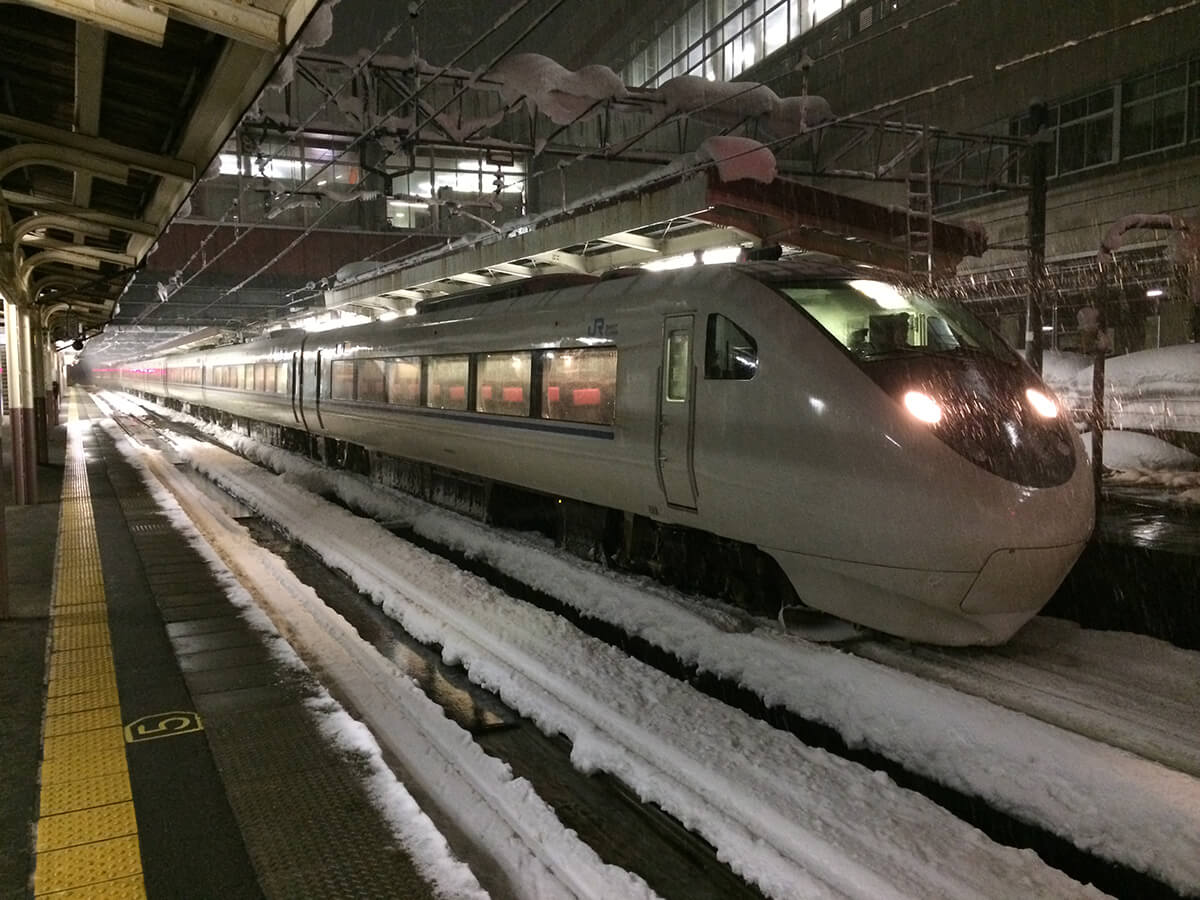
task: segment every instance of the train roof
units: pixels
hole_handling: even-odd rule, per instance
[[[853,266],[827,257],[806,258],[785,261],[762,261],[712,265],[703,267],[655,272],[640,268],[624,268],[610,271],[598,276],[579,273],[550,274],[518,279],[501,284],[420,301],[416,307],[416,315],[440,314],[448,311],[551,292],[573,287],[599,284],[621,278],[668,280],[685,277],[690,280],[706,277],[721,277],[732,271],[765,282],[815,278],[833,278],[862,277],[866,274],[881,279],[895,278],[894,274],[868,267]]]

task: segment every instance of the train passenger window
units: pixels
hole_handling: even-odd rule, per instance
[[[385,361],[381,359],[363,359],[357,361],[357,391],[356,398],[361,401],[386,402],[385,383]]]
[[[666,397],[668,401],[681,402],[687,400],[690,368],[690,333],[687,329],[672,330],[668,335]]]
[[[397,405],[415,406],[420,404],[421,365],[419,357],[389,359],[386,364],[386,402]]]
[[[268,363],[259,365],[257,368],[263,370],[263,382],[262,391],[268,393],[274,393],[276,390],[276,368],[275,364]]]
[[[542,358],[542,417],[547,419],[595,424],[611,425],[614,421],[617,368],[617,351],[613,349],[569,349],[544,352]]]
[[[465,355],[453,356],[430,357],[427,361],[427,393],[425,405],[430,408],[458,410],[468,409],[466,387],[468,382],[469,364],[469,357]]]
[[[285,362],[276,364],[277,375],[275,389],[277,393],[288,393],[288,376],[289,364]]]
[[[532,353],[528,351],[518,352],[486,353],[477,355],[476,382],[476,411],[506,415],[529,416],[531,407],[530,394]]]
[[[710,314],[707,321],[705,375],[706,379],[733,380],[748,380],[753,378],[758,369],[758,353],[756,340],[731,320],[721,314]]]
[[[331,363],[330,392],[330,399],[337,400],[352,400],[354,396],[354,360],[336,360]]]
[[[250,390],[254,388],[254,370],[255,366],[251,364],[247,364],[242,367],[242,377],[240,382],[237,386]]]

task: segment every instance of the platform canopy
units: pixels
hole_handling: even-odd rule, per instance
[[[113,0],[24,0],[0,5],[0,210],[0,292],[8,302],[34,308],[54,338],[90,333],[110,321],[122,291],[242,115],[305,27],[324,28],[317,0],[158,0],[148,3]]]
[[[724,182],[714,168],[704,167],[649,178],[563,208],[439,249],[382,266],[371,266],[339,282],[324,293],[328,308],[352,306],[406,312],[422,300],[537,275],[571,272],[597,275],[616,268],[640,265],[719,248],[776,245],[798,251],[821,252],[899,272],[910,269],[909,218],[905,211],[824,190],[781,177],[765,183],[749,179]],[[983,231],[934,221],[934,270],[951,273],[964,256],[980,256],[987,247]]]

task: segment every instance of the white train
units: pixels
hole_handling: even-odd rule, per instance
[[[223,413],[297,447],[323,446],[326,455],[436,499],[465,498],[496,520],[555,522],[566,542],[599,544],[617,562],[771,612],[795,601],[877,630],[919,641],[958,645],[1003,643],[1048,601],[1088,541],[1095,515],[1091,479],[1079,439],[1040,380],[1008,347],[959,306],[891,283],[872,270],[819,263],[776,263],[702,267],[603,279],[559,276],[425,302],[415,316],[321,333],[285,332],[246,344],[135,362],[94,374],[96,381]]]

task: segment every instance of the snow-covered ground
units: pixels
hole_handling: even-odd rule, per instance
[[[1164,500],[1200,505],[1200,456],[1143,432],[1154,431],[1200,432],[1200,344],[1186,344],[1110,357],[1105,362],[1105,406],[1110,425],[1119,430],[1105,430],[1103,444],[1103,463],[1115,472],[1106,479],[1107,483],[1162,488]],[[1083,354],[1047,350],[1044,357],[1043,378],[1077,417],[1092,406],[1093,359]],[[1091,439],[1085,434],[1084,444],[1091,456]]]
[[[1200,779],[1120,749],[1003,705],[833,648],[800,641],[766,627],[743,633],[725,628],[720,614],[662,587],[608,573],[525,536],[495,533],[469,520],[225,432],[221,439],[285,474],[281,478],[259,471],[211,446],[187,443],[187,459],[350,574],[410,630],[443,644],[446,654],[547,730],[571,737],[578,766],[610,770],[710,840],[724,860],[775,896],[841,891],[854,895],[1063,895],[1081,888],[1048,884],[1037,857],[999,849],[962,823],[923,808],[887,779],[804,747],[618,655],[453,570],[315,496],[322,491],[476,557],[598,618],[610,621],[702,669],[739,682],[764,700],[835,728],[851,746],[866,746],[920,773],[1057,833],[1092,853],[1144,871],[1185,892],[1200,891]],[[1150,656],[1141,679],[1200,685],[1200,655],[1127,635],[1133,656]],[[545,679],[534,688],[512,673],[534,658]],[[831,846],[862,861],[857,865],[829,864]],[[678,767],[670,777],[650,765],[665,758]],[[596,707],[618,685],[610,706]],[[964,867],[950,881],[946,865]]]

